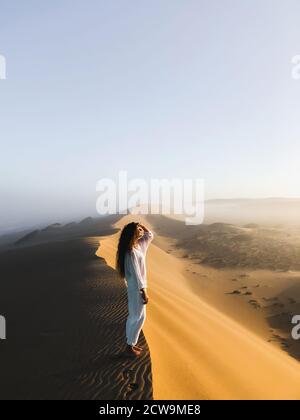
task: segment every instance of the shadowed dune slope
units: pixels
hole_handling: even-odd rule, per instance
[[[83,238],[66,241],[54,242],[0,253],[0,308],[7,321],[7,340],[0,343],[0,399],[152,399],[152,391],[150,357],[143,337],[143,344],[146,348],[143,358],[136,360],[127,359],[123,353],[125,340],[124,331],[127,312],[125,287],[117,278],[113,270],[108,267],[103,260],[94,255],[99,242],[93,238]]]

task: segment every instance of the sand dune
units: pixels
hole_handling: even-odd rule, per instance
[[[160,238],[156,238],[149,251],[148,258],[150,302],[148,308],[148,317],[144,330],[150,348],[153,374],[154,399],[300,399],[300,365],[288,355],[265,341],[238,322],[225,315],[204,301],[193,289],[185,274],[186,264],[157,245]],[[118,234],[100,238],[100,247],[98,252],[113,268]],[[116,228],[137,217],[133,216],[126,216],[116,224]]]
[[[63,225],[59,223],[55,223],[47,226],[41,229],[36,229],[32,231],[17,234],[5,235],[5,237],[0,237],[0,253],[4,251],[18,247],[30,246],[57,241],[64,241],[77,238],[98,235],[102,233],[106,230],[107,233],[111,231],[111,224],[119,220],[121,216],[117,215],[110,215],[96,218],[87,217],[78,223],[73,222]]]
[[[23,237],[22,238],[17,240],[17,241],[13,244],[17,246],[20,245],[25,244],[31,241],[39,234],[39,230],[35,230],[27,234]]]
[[[154,216],[149,219],[168,236],[176,238],[178,248],[184,249],[191,258],[196,259],[200,263],[212,266],[217,268],[236,267],[242,267],[254,269],[286,270],[300,270],[300,230],[298,226],[280,227],[269,227],[250,224],[244,226],[225,223],[220,223],[204,224],[197,226],[187,226],[182,222]]]
[[[284,225],[268,226],[251,223],[244,226],[218,222],[209,225],[193,226],[186,226],[182,222],[162,216],[152,215],[147,217],[151,222],[159,235],[157,243],[162,249],[180,258],[186,264],[185,273],[194,292],[218,309],[236,320],[247,328],[259,335],[266,341],[285,351],[300,361],[300,352],[299,343],[291,338],[291,318],[300,312],[300,289],[299,285],[300,271],[295,271],[299,266],[300,238],[300,230],[298,225]]]
[[[113,270],[108,267],[103,260],[94,256],[98,246],[98,239],[86,236],[69,240],[61,240],[32,246],[20,247],[0,253],[0,307],[7,320],[7,340],[1,343],[0,374],[0,399],[84,399],[91,400],[113,399],[117,400],[152,399],[152,384],[150,359],[147,345],[142,335],[142,344],[146,350],[142,358],[133,361],[124,355],[125,343],[125,322],[127,314],[126,289],[116,276]],[[102,234],[116,231],[110,227],[110,218],[102,223]],[[99,222],[95,226],[95,235],[101,233]],[[85,233],[81,229],[81,237]]]
[[[137,216],[113,217],[101,219],[86,219],[84,223],[63,226],[26,238],[28,231],[5,238],[11,249],[0,252],[0,304],[2,313],[6,315],[9,339],[1,345],[0,399],[152,399],[152,380],[150,359],[147,350],[142,359],[130,361],[122,356],[124,341],[124,326],[126,315],[126,289],[103,259],[95,258],[94,253],[101,243],[96,255],[104,257],[109,266],[114,267],[116,247],[119,234],[118,229],[129,220],[144,219]],[[217,269],[194,261],[188,245],[185,249],[176,246],[180,240],[190,246],[195,228],[186,226],[176,220],[147,217],[146,224],[152,223],[156,236],[148,255],[150,302],[148,308],[148,317],[144,330],[147,344],[141,335],[142,344],[150,347],[155,399],[244,399],[300,399],[300,364],[280,348],[289,345],[289,353],[297,357],[299,351],[279,335],[276,327],[287,333],[289,312],[299,309],[300,300],[299,273],[293,272],[235,269]],[[258,240],[274,233],[273,228],[254,225],[238,227],[215,223],[205,230],[207,245],[211,239],[215,243],[223,235],[252,235],[254,230],[260,232]],[[278,237],[294,246],[298,234],[284,236],[284,230],[277,226]],[[26,241],[15,248],[12,243],[25,236]],[[247,247],[252,242],[241,240]],[[264,319],[267,313],[269,325]]]

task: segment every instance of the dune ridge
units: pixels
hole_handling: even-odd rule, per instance
[[[149,273],[149,288],[150,300],[144,332],[150,349],[153,375],[153,390],[155,399],[300,399],[300,364],[280,350],[274,347],[240,324],[219,311],[195,294],[184,272],[185,266],[182,261],[159,247],[159,238],[155,239],[149,250],[147,261]],[[100,237],[100,247],[97,253],[105,259],[108,265],[114,267],[115,254],[119,233],[113,235]],[[134,218],[129,214],[114,225],[119,228]]]
[[[45,400],[101,400],[110,399],[115,400],[152,399],[152,380],[150,360],[147,344],[142,334],[141,342],[145,349],[143,357],[136,360],[125,357],[125,324],[127,312],[126,289],[114,272],[103,260],[94,256],[98,246],[98,238],[88,236],[69,240],[57,241],[15,249],[0,253],[0,306],[7,319],[8,332],[6,341],[1,342],[1,353],[0,400]],[[103,221],[102,233],[115,232],[109,226],[109,221]],[[95,228],[95,236],[100,231]]]

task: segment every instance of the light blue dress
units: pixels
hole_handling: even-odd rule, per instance
[[[128,317],[126,323],[126,334],[127,344],[132,346],[137,344],[140,333],[146,318],[146,306],[143,302],[140,289],[147,288],[146,256],[148,247],[153,238],[153,233],[150,231],[144,233],[143,237],[138,240],[138,246],[127,252],[125,256],[125,280],[127,285],[128,305]]]

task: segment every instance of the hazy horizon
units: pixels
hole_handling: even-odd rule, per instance
[[[102,178],[115,178],[120,170],[128,170],[128,178],[201,178],[205,180],[205,199],[267,198],[274,197],[300,198],[300,184],[298,157],[300,153],[299,97],[300,83],[292,78],[292,57],[300,53],[300,27],[298,23],[300,3],[295,0],[238,1],[234,0],[197,0],[133,1],[126,3],[119,0],[108,2],[92,0],[88,2],[66,0],[42,5],[36,0],[10,2],[6,0],[1,2],[0,29],[0,53],[7,61],[7,79],[0,81],[0,130],[1,144],[0,167],[0,197],[1,205],[0,232],[46,223],[65,221],[95,215],[97,181]]]
[[[300,198],[268,197],[263,198],[236,198],[226,199],[222,198],[205,200],[205,218],[204,223],[209,223],[218,222],[239,224],[258,223],[269,225],[275,224],[296,225],[300,227]],[[95,210],[84,213],[80,213],[72,212],[68,214],[62,212],[46,217],[40,217],[31,213],[32,219],[15,219],[18,221],[13,225],[6,225],[0,222],[0,236],[26,230],[43,228],[54,223],[59,223],[63,225],[72,222],[79,222],[85,218],[90,217],[94,218],[101,217]],[[255,202],[255,208],[251,207]]]

